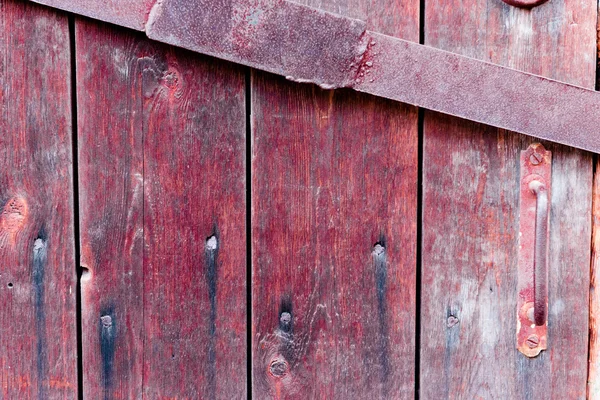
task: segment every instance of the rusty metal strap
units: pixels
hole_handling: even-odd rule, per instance
[[[284,76],[294,81],[314,83],[328,89],[344,87],[470,120],[595,152],[600,154],[600,93],[590,90],[418,44],[367,31],[364,22],[339,16],[284,0],[159,0],[152,5],[152,0],[109,0],[100,12],[86,4],[97,4],[97,0],[40,0],[39,2],[106,21],[146,31],[149,38]],[[131,10],[142,10],[131,16]]]

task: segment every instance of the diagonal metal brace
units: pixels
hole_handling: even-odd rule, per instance
[[[356,90],[466,119],[595,152],[600,154],[600,93],[583,88],[418,44],[367,31],[364,22],[336,15],[285,0],[157,0],[108,0],[109,5],[100,11],[85,5],[96,0],[39,0],[38,2],[106,21],[144,30],[149,38],[287,77],[293,81],[314,83],[326,89],[348,87]],[[128,10],[126,18],[117,10]],[[131,16],[131,9],[143,11]]]

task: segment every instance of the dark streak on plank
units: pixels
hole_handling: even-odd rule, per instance
[[[114,306],[109,306],[101,309],[99,325],[100,337],[100,348],[102,364],[102,377],[103,395],[104,399],[110,399],[112,395],[110,395],[113,384],[113,367],[115,355],[115,347],[117,323],[114,311]]]
[[[210,309],[209,326],[209,343],[208,354],[207,377],[207,385],[210,398],[216,398],[216,327],[217,313],[217,300],[218,258],[219,244],[218,240],[217,227],[215,226],[213,233],[206,241],[205,247],[206,271],[206,276],[209,294]]]
[[[385,245],[385,237],[382,235],[380,239],[375,245],[373,251],[373,257],[377,295],[379,325],[381,329],[379,333],[381,338],[380,342],[381,348],[380,350],[382,366],[382,383],[386,386],[390,373],[389,346],[389,335],[386,297],[387,297],[388,280],[387,271],[387,261]]]
[[[37,351],[38,355],[36,365],[38,377],[38,396],[45,399],[47,395],[45,388],[44,381],[47,377],[47,367],[48,367],[46,339],[46,315],[44,299],[45,297],[45,280],[47,261],[47,248],[46,235],[43,228],[38,235],[38,238],[34,241],[33,250],[33,265],[32,272],[34,296],[37,344]]]

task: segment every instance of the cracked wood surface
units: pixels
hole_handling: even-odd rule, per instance
[[[416,275],[415,270],[418,130],[417,109],[349,91],[323,90],[314,86],[299,85],[265,73],[252,73],[252,202],[253,278],[252,314],[253,396],[262,399],[396,399],[413,398],[414,392]],[[418,41],[419,4],[403,1],[356,1],[339,3],[326,1],[310,3],[318,7],[364,19],[369,27]],[[391,10],[403,10],[391,18],[385,18]]]
[[[71,84],[68,19],[65,15],[37,5],[10,0],[0,0],[0,138],[0,399],[77,399],[76,279],[73,208]]]
[[[552,153],[552,193],[550,219],[548,349],[535,358],[528,359],[516,350],[517,269],[519,236],[519,153],[537,140],[529,137],[426,111],[424,119],[421,368],[421,399],[460,398],[584,399],[586,394],[587,347],[592,167],[590,154],[562,146],[543,143]],[[550,1],[530,11],[514,8],[501,2],[444,0],[426,1],[425,18],[425,43],[429,45],[563,80],[590,88],[594,86],[596,1],[588,0],[576,4]]]
[[[246,375],[245,98],[244,70],[237,66],[150,41],[138,33],[125,31],[91,21],[76,20],[77,90],[79,134],[81,240],[82,265],[88,270],[82,281],[83,353],[84,397],[91,399],[164,399],[168,398],[243,399],[246,393]]]

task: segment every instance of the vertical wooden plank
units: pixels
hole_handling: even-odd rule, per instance
[[[74,260],[71,101],[69,30],[67,18],[53,11],[12,0],[1,0],[0,5],[0,205],[0,377],[0,399],[74,399],[77,395],[77,345],[75,307],[76,273]]]
[[[246,392],[245,193],[245,86],[243,68],[148,41],[140,35],[91,22],[78,21],[76,32],[80,165],[82,262],[89,271],[82,284],[83,324],[84,390],[87,398],[124,399],[150,398],[155,399],[178,398],[235,399],[244,398]]]
[[[441,115],[427,112],[424,123],[422,330],[421,335],[421,392],[424,399],[455,398],[585,398],[586,390],[591,188],[592,176],[591,158],[588,154],[558,145],[544,144],[553,154],[550,229],[549,348],[534,359],[528,359],[516,350],[516,297],[519,219],[518,210],[519,175],[519,152],[534,141],[530,138]],[[467,1],[434,0],[425,2],[425,44],[588,87],[594,86],[596,9],[593,0],[572,3],[551,1],[531,10],[518,9],[497,1],[471,0]]]
[[[600,331],[599,327],[600,319],[600,290],[598,290],[600,275],[600,183],[599,164],[600,160],[596,159],[593,188],[592,215],[592,248],[591,263],[590,286],[590,328],[589,351],[588,393],[588,399],[595,399],[600,397]]]
[[[416,215],[418,152],[417,112],[415,108],[347,91],[326,91],[313,86],[295,84],[267,74],[257,73],[252,76],[252,204],[253,276],[252,281],[253,393],[255,398],[301,399],[312,398],[344,399],[409,398],[414,395]],[[416,2],[391,1],[383,2],[354,1],[350,2],[306,2],[313,6],[367,20],[371,29],[417,41],[419,8]],[[388,15],[387,11],[403,11]]]
[[[589,336],[589,357],[588,380],[588,390],[587,395],[589,399],[594,399],[600,397],[600,291],[598,287],[600,283],[600,178],[598,164],[600,161],[596,155],[594,175],[592,209],[592,231],[590,281],[590,287]],[[597,41],[600,46],[600,19],[597,23]],[[600,70],[596,69],[596,90],[600,82]],[[600,47],[597,46],[597,56],[600,56]],[[600,2],[597,9],[600,11]]]
[[[146,52],[150,64],[153,54],[151,46],[145,44],[142,38],[93,23],[76,20],[76,80],[77,84],[81,263],[84,270],[82,277],[83,383],[84,398],[113,399],[134,399],[142,397],[142,381],[144,330],[144,293],[143,254],[144,240],[143,217],[143,131],[143,57]]]

